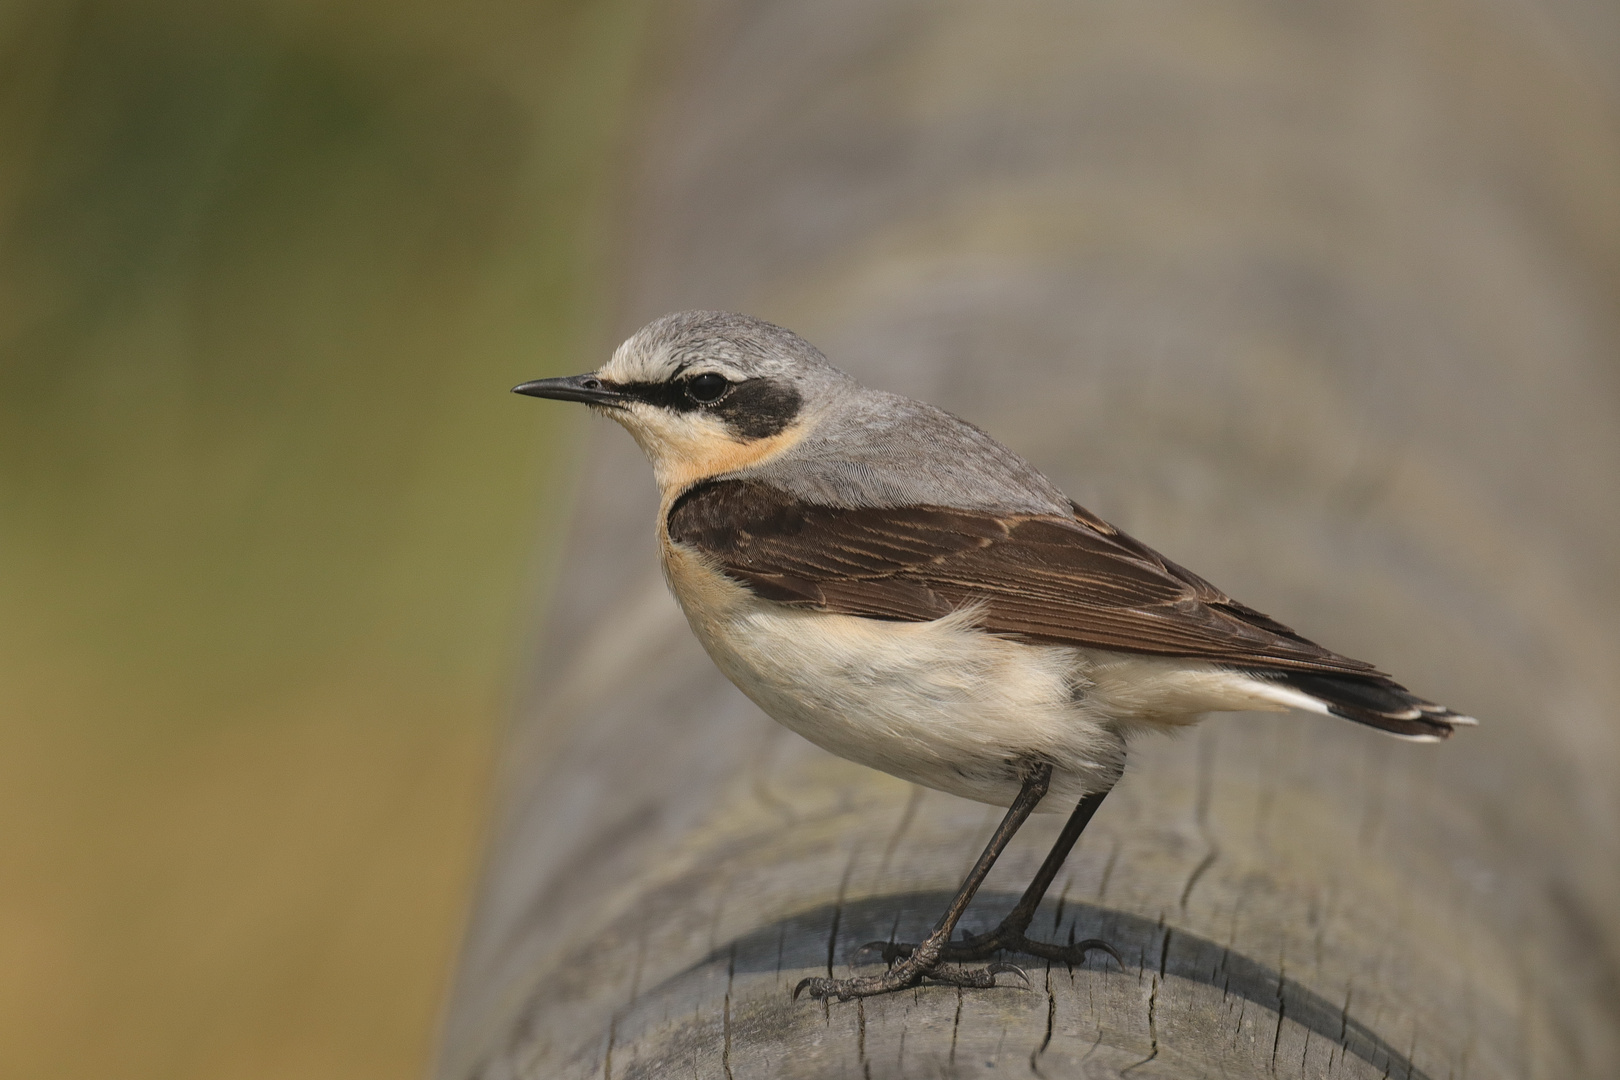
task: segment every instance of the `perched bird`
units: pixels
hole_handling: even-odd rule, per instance
[[[1210,711],[1290,709],[1341,716],[1411,740],[1436,741],[1474,720],[1416,696],[1369,664],[1334,653],[1224,593],[1076,504],[1024,460],[971,424],[927,404],[864,387],[787,329],[739,314],[701,311],[667,315],[637,332],[594,374],[525,382],[515,393],[585,403],[623,424],[651,460],[661,497],[656,527],[665,577],[694,632],[721,671],[774,719],[835,754],[922,785],[1010,809],[933,933],[916,946],[889,946],[883,974],[801,982],[814,997],[848,999],[930,982],[989,987],[1006,964],[968,970],[958,964],[1011,950],[1066,961],[1109,946],[1095,939],[1062,948],[1024,936],[1036,907],[1090,818],[1121,774],[1129,736],[1190,725]],[[1017,907],[992,934],[952,943],[954,927],[998,855],[1031,811],[1072,805],[1072,817]]]

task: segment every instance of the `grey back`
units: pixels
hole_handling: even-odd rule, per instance
[[[739,473],[774,484],[810,501],[839,506],[887,506],[932,505],[1014,512],[1066,513],[1069,505],[1061,492],[1032,465],[976,427],[933,406],[891,393],[855,388],[819,421],[805,440],[761,466]]]

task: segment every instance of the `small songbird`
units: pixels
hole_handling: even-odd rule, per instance
[[[775,720],[835,754],[924,786],[1010,809],[934,931],[918,945],[888,945],[883,974],[801,982],[815,998],[849,999],[932,982],[984,988],[1011,965],[959,966],[1006,951],[1075,962],[1104,941],[1057,946],[1024,936],[1037,906],[1090,818],[1121,774],[1128,739],[1142,732],[1184,727],[1213,711],[1292,709],[1341,716],[1414,741],[1438,741],[1473,720],[1413,694],[1367,663],[1336,654],[1238,601],[1079,506],[1024,460],[974,426],[925,403],[865,388],[790,331],[741,314],[701,311],[667,315],[637,332],[594,374],[524,382],[515,393],[585,403],[622,424],[650,458],[661,497],[656,526],[664,573],[695,634],[721,671]],[[954,927],[995,860],[1031,811],[1075,807],[1055,846],[1014,911],[989,935],[952,943]]]

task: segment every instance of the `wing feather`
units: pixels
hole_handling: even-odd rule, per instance
[[[1226,594],[1076,505],[1072,516],[992,513],[939,507],[839,508],[806,503],[779,489],[757,481],[721,480],[696,485],[673,504],[667,522],[670,541],[698,550],[726,574],[774,602],[880,619],[925,622],[970,606],[983,629],[1033,640],[1131,652],[1192,657],[1247,667],[1378,677],[1373,666],[1330,652]]]

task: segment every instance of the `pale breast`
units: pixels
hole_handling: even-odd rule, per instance
[[[1016,794],[1023,770],[1030,760],[1052,761],[1059,773],[1053,792],[1069,801],[1115,773],[1121,748],[1118,736],[1088,714],[1075,695],[1076,651],[1011,641],[976,630],[970,610],[931,622],[904,623],[791,608],[761,599],[705,564],[700,555],[663,541],[665,574],[696,635],[720,669],[770,716],[832,753],[924,785],[985,802],[1005,804]]]

